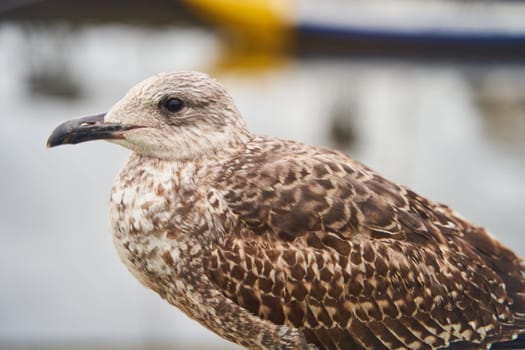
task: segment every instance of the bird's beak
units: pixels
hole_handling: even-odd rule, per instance
[[[104,122],[105,113],[97,115],[71,120],[63,123],[56,127],[49,137],[47,143],[47,147],[52,147],[65,144],[75,144],[88,141],[100,139],[119,139],[123,138],[123,132],[129,130],[138,128],[141,126],[130,125],[115,123]]]

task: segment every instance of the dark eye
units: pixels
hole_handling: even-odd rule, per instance
[[[165,101],[165,105],[166,109],[170,112],[176,112],[182,109],[183,105],[183,103],[180,99],[176,98],[170,98]]]

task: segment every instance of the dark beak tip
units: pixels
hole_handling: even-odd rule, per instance
[[[46,148],[52,148],[61,144],[62,143],[57,142],[57,140],[56,140],[50,136],[47,141],[46,144]]]
[[[53,130],[53,131],[47,140],[46,145],[47,148],[51,148],[57,146],[61,144],[63,144],[59,142],[58,133],[58,131],[62,131],[60,127],[60,126]]]
[[[51,148],[57,146],[59,143],[57,139],[57,130],[58,130],[60,126],[56,128],[55,128],[51,134],[48,138],[46,142],[46,146],[47,148]]]

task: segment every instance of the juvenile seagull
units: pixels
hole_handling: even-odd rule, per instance
[[[520,347],[518,336],[525,331],[525,268],[521,259],[481,228],[468,222],[446,206],[427,200],[407,188],[387,180],[369,168],[339,152],[275,138],[256,136],[249,132],[231,98],[220,83],[204,74],[196,72],[175,72],[156,75],[136,85],[108,113],[67,122],[57,127],[48,140],[49,147],[104,138],[134,151],[114,182],[110,200],[110,220],[115,246],[122,261],[139,281],[194,319],[227,340],[254,349],[479,349]]]

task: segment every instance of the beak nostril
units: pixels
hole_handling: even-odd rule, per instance
[[[79,124],[80,127],[92,126],[94,125],[103,123],[104,122],[96,121],[84,121]]]

